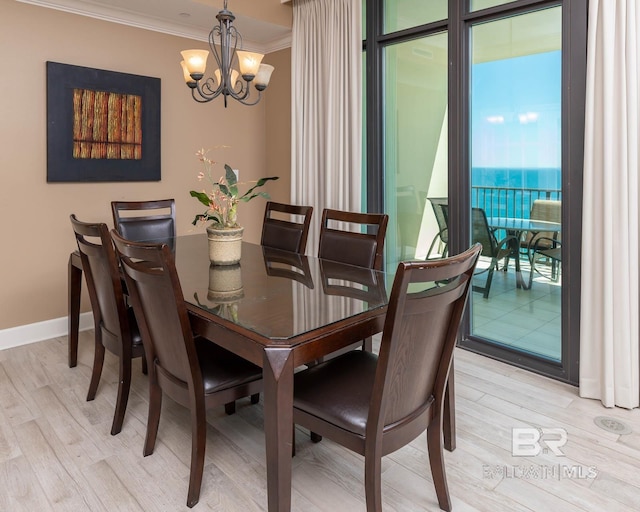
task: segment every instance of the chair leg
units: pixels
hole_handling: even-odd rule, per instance
[[[251,395],[251,404],[258,404],[260,399],[260,394],[258,393]]]
[[[148,366],[147,362],[146,355],[147,354],[143,353],[142,358],[142,372],[144,375],[148,375]]]
[[[381,457],[378,455],[371,455],[367,454],[365,457],[365,490],[366,508],[367,512],[382,512],[381,476]]]
[[[373,341],[371,336],[364,339],[362,345],[362,350],[368,352],[373,352]]]
[[[455,450],[456,446],[456,433],[455,410],[455,378],[454,361],[452,361],[445,391],[443,410],[443,436],[444,448],[450,452]]]
[[[295,457],[296,453],[295,438],[295,425],[294,423],[292,430],[292,457]]]
[[[444,461],[442,430],[442,422],[438,416],[434,418],[427,429],[427,437],[429,460],[434,484],[439,505],[442,510],[449,512],[452,508],[447,485]]]
[[[91,401],[95,399],[95,397],[100,379],[104,361],[105,349],[102,344],[101,337],[99,334],[99,327],[96,327],[94,358],[91,380],[87,396],[87,401]]]
[[[143,455],[147,456],[153,453],[157,436],[161,410],[162,400],[162,391],[157,382],[153,382],[153,379],[150,379],[149,386],[149,405],[146,437],[144,446]]]
[[[312,442],[317,443],[321,441],[322,441],[322,436],[314,432],[310,432],[310,438]]]
[[[531,289],[534,277],[535,269],[535,260],[536,256],[534,252],[532,255],[530,259],[530,263],[529,284],[529,289]]]
[[[235,401],[234,401],[227,403],[224,405],[225,409],[225,413],[228,415],[233,415],[236,411],[236,405]]]
[[[192,445],[191,462],[187,505],[190,509],[198,503],[200,494],[204,465],[206,442],[206,417],[204,403],[204,397],[200,400],[196,399],[196,403],[191,412],[192,434]]]
[[[121,431],[126,410],[130,390],[131,380],[131,372],[132,362],[131,358],[124,355],[120,357],[119,366],[119,380],[116,406],[111,431],[111,435],[116,435]]]
[[[486,283],[484,288],[483,297],[484,298],[488,298],[492,281],[493,274],[494,272],[495,264],[491,264],[493,265],[489,268]]]

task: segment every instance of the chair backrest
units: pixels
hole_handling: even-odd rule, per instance
[[[489,225],[484,209],[475,207],[472,210],[472,243],[480,243],[482,246],[482,255],[485,256],[492,257],[496,256],[497,248],[497,241],[495,236]]]
[[[311,206],[300,206],[269,201],[266,203],[261,240],[261,245],[274,248],[301,254],[305,252],[313,209]]]
[[[477,243],[463,254],[444,259],[400,263],[394,280],[383,330],[366,435],[375,437],[386,436],[385,428],[393,425],[393,429],[388,429],[389,441],[393,446],[395,432],[405,426],[411,431],[415,427],[416,436],[425,429],[426,423],[421,415],[428,414],[430,405],[435,405],[435,409],[442,407],[447,380],[459,327],[481,247]]]
[[[324,293],[328,295],[334,295],[353,298],[367,302],[372,305],[384,305],[387,300],[386,286],[383,273],[370,268],[356,267],[338,262],[329,260],[320,260],[320,267],[323,289]]]
[[[106,223],[88,223],[78,220],[73,213],[70,218],[80,254],[94,316],[94,322],[102,328],[103,334],[111,335],[102,341],[108,345],[109,337],[121,340],[121,333],[129,331],[128,319],[121,278],[116,255]],[[117,347],[109,346],[110,350],[117,351]]]
[[[560,200],[555,200],[537,199],[533,201],[530,213],[530,218],[534,220],[546,221],[550,222],[561,223],[562,219],[562,204]],[[560,240],[560,232],[540,232],[538,233],[526,233],[525,245],[532,245],[534,239],[541,237],[558,240]]]
[[[384,245],[388,219],[388,214],[359,213],[328,209],[324,209],[321,222],[318,257],[357,266],[382,270]],[[358,231],[352,231],[339,229],[333,224],[336,222],[357,225]],[[363,227],[367,227],[367,232],[363,232]]]
[[[311,289],[315,288],[308,259],[305,255],[289,251],[263,246],[263,255],[265,267],[267,275],[292,279],[301,283]]]
[[[443,243],[448,244],[448,198],[428,198],[432,206],[438,227],[440,239],[441,239]]]
[[[202,377],[186,307],[172,252],[168,244],[156,244],[133,242],[125,239],[114,230],[111,233],[119,257],[134,310],[142,336],[151,371],[157,371],[158,381],[163,389],[168,386],[184,390],[190,389],[194,390],[203,389]]]
[[[176,236],[176,212],[174,199],[165,199],[163,200],[139,201],[111,201],[112,214],[115,228],[124,238],[134,241],[147,241],[154,240],[167,242]]]

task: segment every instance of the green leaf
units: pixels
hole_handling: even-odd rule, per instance
[[[270,199],[270,195],[268,193],[264,192],[258,192],[249,196],[245,195],[239,199],[244,202],[248,202],[254,198],[259,196],[268,199]]]
[[[265,177],[267,178],[262,178],[258,180],[256,184],[244,193],[240,199],[246,202],[259,195],[263,196],[269,198],[268,194],[265,196],[264,193],[250,195],[255,189],[264,185],[267,181],[274,180],[278,180],[280,177]]]
[[[196,198],[203,204],[209,208],[210,202],[209,196],[206,194],[207,193],[194,191],[193,190],[189,192],[191,196]]]
[[[233,195],[229,188],[226,185],[219,183],[217,184],[220,190],[224,195],[228,197],[233,198]]]
[[[197,225],[198,221],[202,220],[206,220],[206,217],[208,216],[201,214],[197,214],[194,219],[192,223],[193,226]]]
[[[229,165],[225,164],[225,177],[227,184],[229,188],[229,194],[228,192],[229,197],[237,197],[238,193],[237,180],[237,175]]]
[[[236,174],[231,167],[227,164],[225,164],[225,172],[226,170],[225,178],[229,186],[233,186],[237,184],[237,178]]]

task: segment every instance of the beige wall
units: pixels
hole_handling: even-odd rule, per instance
[[[176,198],[179,235],[194,229],[189,222],[200,209],[197,201],[189,196],[189,190],[199,186],[196,176],[200,170],[195,150],[222,144],[232,146],[219,158],[240,170],[242,181],[268,175],[281,175],[281,180],[269,183],[267,190],[278,200],[288,200],[290,177],[290,79],[290,53],[287,49],[267,56],[264,60],[277,66],[266,100],[251,108],[232,102],[226,110],[220,100],[202,105],[193,101],[182,79],[179,67],[181,49],[204,45],[189,40],[6,0],[0,0],[0,58],[4,70],[0,76],[0,224],[2,239],[0,262],[0,330],[65,316],[67,312],[67,258],[75,244],[68,216],[73,212],[82,220],[112,222],[108,203],[114,199],[137,200],[170,197]],[[145,183],[51,184],[46,183],[46,60],[161,78],[161,141],[162,181]],[[241,207],[239,215],[249,241],[259,241],[264,201],[259,199]],[[83,298],[83,311],[89,310],[86,294]]]

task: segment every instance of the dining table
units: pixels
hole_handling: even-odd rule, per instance
[[[526,218],[506,217],[496,217],[487,217],[488,226],[493,230],[505,230],[507,234],[514,237],[510,243],[511,251],[510,255],[514,257],[516,276],[516,282],[517,288],[521,288],[526,290],[531,287],[522,275],[520,260],[520,242],[524,233],[528,232],[535,236],[536,234],[545,233],[558,234],[561,230],[561,223]]]
[[[173,241],[176,268],[189,314],[193,332],[260,366],[263,370],[264,396],[263,400],[268,502],[268,512],[286,512],[291,511],[294,371],[307,363],[311,363],[352,344],[382,332],[393,274],[344,264],[243,242],[240,262],[236,265],[222,266],[210,264],[208,256],[208,241],[205,233],[177,236]],[[81,263],[72,253],[69,260],[69,323],[70,329],[69,364],[77,360],[77,335],[82,270]],[[449,451],[455,449],[455,425],[453,395],[453,370],[451,370],[444,411],[444,432],[445,446]],[[75,335],[75,346],[70,342]]]

